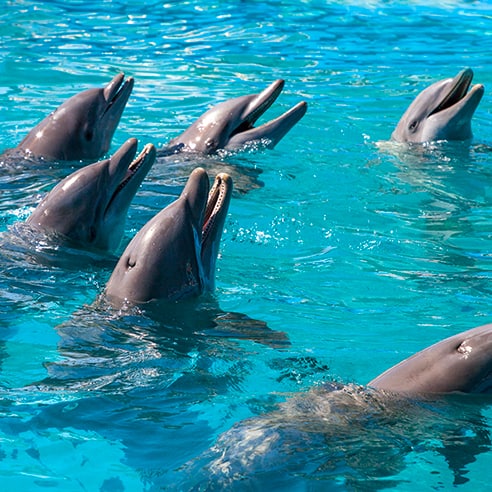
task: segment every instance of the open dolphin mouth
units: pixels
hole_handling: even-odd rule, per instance
[[[140,154],[132,161],[128,167],[126,174],[124,178],[118,186],[113,196],[119,193],[122,189],[126,187],[131,180],[136,176],[138,172],[149,164],[149,161],[153,161],[155,157],[155,148],[153,144],[146,144]]]
[[[206,196],[206,203],[203,204],[202,212],[203,222],[201,225],[201,239],[199,247],[196,250],[200,281],[202,291],[213,291],[215,280],[215,266],[219,250],[220,243],[229,206],[232,194],[233,184],[232,178],[227,173],[221,173],[216,176],[213,184]],[[205,181],[208,186],[208,176]],[[206,177],[206,172],[202,169],[202,170]]]
[[[483,92],[483,87],[480,83],[475,85],[470,92],[468,92],[473,78],[473,71],[468,68],[463,70],[452,79],[449,91],[434,109],[430,112],[429,116],[439,113],[456,105],[463,101],[464,104],[473,97],[474,94],[478,92]]]
[[[284,80],[280,79],[275,81],[268,87],[255,97],[255,99],[247,106],[243,115],[241,124],[231,132],[231,136],[238,134],[251,129],[257,120],[271,107],[282,91],[285,84]]]
[[[219,173],[216,177],[213,185],[209,192],[204,217],[204,222],[202,228],[202,245],[206,244],[210,237],[213,240],[216,236],[217,230],[222,227],[228,208],[232,191],[232,179],[227,173]]]
[[[260,135],[263,129],[264,134],[268,128],[274,124],[279,124],[282,122],[289,122],[288,126],[289,130],[305,113],[307,108],[306,102],[301,102],[275,119],[268,122],[258,127],[253,127],[256,122],[273,104],[283,90],[285,83],[283,79],[278,79],[271,84],[251,101],[245,109],[241,119],[241,123],[231,132],[231,137],[241,134],[243,137],[247,135],[249,131],[254,130],[254,134]]]
[[[115,109],[124,108],[132,91],[134,84],[134,79],[130,76],[125,82],[123,73],[120,73],[113,78],[104,89],[103,91],[107,104],[104,113],[106,113],[113,108]]]
[[[138,156],[133,159],[124,171],[123,177],[119,181],[107,205],[106,210],[110,209],[114,202],[124,191],[128,189],[128,202],[130,201],[150,169],[155,159],[156,154],[156,150],[153,144],[146,144]],[[137,143],[136,139],[130,139],[124,146],[128,146],[125,150],[125,156],[131,152],[135,153]],[[118,167],[124,166],[124,158],[122,158],[120,165]],[[118,174],[123,174],[123,169],[117,171]]]
[[[303,101],[275,119],[257,127],[254,126],[256,122],[272,105],[282,91],[285,84],[284,80],[278,79],[271,84],[259,94],[252,94],[238,97],[224,101],[211,108],[203,114],[179,136],[168,142],[166,154],[182,151],[199,152],[205,154],[209,154],[222,150],[239,150],[249,145],[261,144],[263,148],[273,148],[302,117],[306,113],[307,103]]]

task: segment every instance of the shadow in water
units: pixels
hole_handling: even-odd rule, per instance
[[[255,189],[263,188],[264,184],[259,178],[263,171],[255,166],[248,161],[248,154],[228,151],[223,151],[223,154],[216,156],[208,156],[190,153],[174,154],[168,155],[162,151],[158,151],[156,163],[155,163],[148,179],[152,180],[159,177],[168,182],[175,182],[183,186],[186,182],[190,174],[195,168],[200,167],[204,168],[209,175],[213,177],[218,174],[224,172],[230,175],[234,184],[233,196],[241,196]]]
[[[25,432],[41,437],[57,428],[59,434],[76,433],[97,433],[98,440],[121,443],[125,451],[124,460],[131,468],[138,471],[143,481],[152,484],[167,483],[169,472],[206,449],[214,435],[217,424],[203,409],[215,402],[221,408],[231,392],[241,391],[242,381],[251,373],[250,346],[237,343],[230,336],[250,339],[264,344],[284,347],[286,342],[278,333],[268,330],[265,324],[234,313],[220,313],[210,304],[187,304],[184,312],[182,303],[166,316],[161,313],[159,320],[148,316],[140,309],[132,308],[122,311],[112,310],[101,301],[88,306],[57,327],[59,338],[58,359],[44,363],[48,377],[24,387],[2,390],[3,413],[9,418],[1,420],[0,431],[6,437]],[[43,465],[43,451],[34,445],[29,452],[35,453],[37,465]]]

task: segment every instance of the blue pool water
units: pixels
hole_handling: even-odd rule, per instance
[[[45,192],[72,169],[65,163],[43,173],[1,174],[0,181],[0,481],[2,490],[122,491],[221,488],[220,478],[208,483],[205,454],[219,436],[241,420],[266,413],[288,396],[330,381],[363,384],[403,358],[447,336],[491,321],[492,219],[491,87],[492,7],[481,1],[407,2],[239,1],[44,1],[7,1],[0,12],[0,149],[15,146],[35,124],[68,97],[89,87],[101,87],[121,70],[137,82],[113,141],[112,152],[130,136],[162,146],[211,106],[231,97],[259,92],[276,78],[286,79],[285,89],[266,116],[276,116],[303,99],[309,103],[308,113],[275,150],[228,155],[214,159],[214,168],[234,171],[239,190],[231,204],[218,261],[216,299],[222,310],[243,313],[287,334],[292,345],[282,349],[252,341],[168,331],[155,322],[140,316],[115,317],[91,305],[107,281],[116,256],[98,258],[72,251],[52,252],[66,261],[42,262],[15,242],[15,224],[27,217]],[[295,439],[284,463],[256,475],[254,467],[236,484],[294,490],[448,490],[489,490],[492,461],[492,408],[472,401],[447,410],[428,425],[410,414],[395,430],[395,418],[370,436],[371,420],[347,438],[346,427],[330,427],[329,439],[296,449]],[[474,139],[471,146],[443,145],[411,153],[381,146],[414,96],[433,81],[452,76],[470,66],[487,91],[473,119]],[[177,197],[189,171],[173,162],[158,161],[130,207],[125,242],[155,213]]]

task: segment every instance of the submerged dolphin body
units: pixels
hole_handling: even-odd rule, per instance
[[[120,243],[129,206],[138,188],[150,169],[155,159],[156,151],[152,144],[146,145],[140,154],[134,159],[137,148],[137,140],[133,138],[126,141],[112,157],[90,165],[76,171],[57,184],[40,203],[27,220],[30,226],[48,233],[55,233],[57,236],[81,246],[99,249],[115,249]]]
[[[370,387],[380,390],[415,395],[439,394],[455,392],[472,393],[492,393],[492,324],[488,324],[458,334],[437,343],[419,352],[386,371],[368,383]]]
[[[260,490],[274,483],[278,489],[295,488],[298,478],[304,487],[308,478],[318,486],[322,478],[327,488],[329,482],[338,483],[342,475],[357,490],[372,482],[389,484],[405,465],[405,454],[410,453],[440,453],[444,455],[458,482],[466,481],[466,464],[475,461],[475,456],[491,448],[490,428],[480,414],[481,402],[490,403],[490,399],[471,398],[466,393],[492,393],[492,323],[455,335],[420,352],[371,381],[368,387],[330,383],[293,396],[268,413],[239,422],[220,436],[212,449],[190,463],[186,474],[192,482],[179,485],[184,489],[192,489],[198,484],[203,488],[232,490],[249,489]]]
[[[191,174],[179,198],[151,219],[135,236],[121,256],[106,286],[105,293],[109,299],[139,303],[145,303],[152,300],[165,301],[174,301],[198,296],[204,292],[213,290],[215,278],[215,266],[222,232],[232,193],[232,181],[226,173],[218,174],[211,190],[207,173],[201,168],[197,168]]]
[[[307,109],[307,103],[302,101],[288,111],[275,119],[255,128],[254,124],[268,109],[280,94],[284,86],[284,80],[277,80],[259,94],[249,95],[228,100],[215,106],[205,113],[201,117],[179,136],[170,141],[166,149],[211,154],[221,149],[236,150],[250,144],[258,143],[268,148],[273,148],[284,136],[304,115]]]
[[[470,68],[460,71],[454,78],[444,79],[429,86],[418,95],[403,115],[392,135],[392,140],[399,142],[420,143],[443,140],[467,140],[472,138],[471,119],[484,93],[484,86],[476,83],[468,93],[473,77],[473,72]]]
[[[124,74],[119,73],[103,88],[86,90],[71,97],[37,125],[29,133],[16,148],[11,150],[47,160],[74,160],[97,159],[109,150],[112,138],[133,88],[134,82],[133,78],[129,78],[124,82]]]

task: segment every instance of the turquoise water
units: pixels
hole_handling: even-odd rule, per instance
[[[286,79],[284,91],[265,117],[276,116],[303,99],[309,103],[308,113],[274,151],[244,153],[215,159],[214,167],[234,171],[239,190],[231,203],[218,262],[216,298],[222,310],[247,314],[288,335],[291,345],[281,350],[254,341],[172,332],[141,316],[113,317],[91,306],[110,274],[115,257],[98,258],[67,250],[59,252],[63,262],[42,262],[15,241],[14,224],[26,218],[45,192],[72,169],[64,163],[46,172],[0,175],[0,368],[0,475],[3,490],[122,491],[186,489],[199,465],[192,461],[211,447],[221,433],[243,419],[265,413],[286,396],[328,381],[364,384],[398,361],[442,338],[491,321],[492,183],[491,98],[492,8],[485,2],[408,2],[190,1],[186,2],[64,1],[34,2],[27,0],[6,3],[0,13],[0,149],[14,146],[43,117],[70,96],[86,88],[102,86],[121,70],[137,82],[113,141],[112,151],[131,136],[163,146],[212,105],[236,96],[259,92],[276,78]],[[380,468],[374,472],[375,447],[366,442],[367,431],[344,440],[332,429],[328,442],[312,444],[316,453],[293,452],[284,465],[270,471],[293,479],[291,490],[369,489],[418,490],[486,490],[490,487],[492,409],[473,403],[454,420],[454,461],[443,453],[448,415],[417,432],[419,418],[403,423],[401,432],[378,433]],[[381,147],[414,96],[427,85],[469,66],[487,91],[473,119],[474,139],[472,146],[442,145],[412,153]],[[190,168],[180,169],[179,163],[158,161],[131,207],[125,237],[126,242],[148,219],[177,196]],[[315,470],[336,453],[357,458],[336,466]],[[389,467],[390,457],[401,454],[399,467]],[[257,476],[260,491],[271,477]]]

